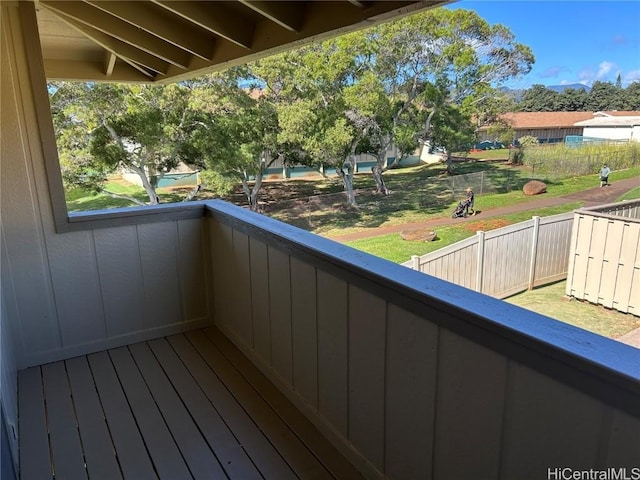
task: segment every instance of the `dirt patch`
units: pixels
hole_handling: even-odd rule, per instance
[[[497,229],[511,224],[511,222],[506,219],[502,218],[490,218],[490,219],[468,223],[464,225],[464,229],[472,232],[483,231],[487,231]]]
[[[437,237],[436,232],[429,228],[421,228],[423,229],[404,230],[400,233],[401,239],[409,241],[418,241],[425,242],[434,241]]]

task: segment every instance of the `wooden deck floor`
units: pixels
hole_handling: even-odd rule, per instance
[[[240,479],[358,479],[362,477],[255,367],[216,329],[208,329],[159,339],[23,370],[19,375],[20,463],[22,480],[53,478],[60,480],[91,479]]]

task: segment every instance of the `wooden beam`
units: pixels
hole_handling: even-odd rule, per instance
[[[130,1],[107,1],[85,0],[91,5],[155,36],[205,60],[210,60],[213,56],[215,44],[214,38],[200,29],[189,26],[183,22],[164,14],[163,10],[157,10],[149,7],[146,2]]]
[[[60,14],[59,16],[63,21],[82,33],[109,52],[111,52],[141,72],[150,77],[155,76],[145,69],[164,74],[167,70],[170,64],[119,40],[109,36],[78,21]]]
[[[238,0],[243,4],[289,31],[295,32],[299,32],[305,18],[306,2],[276,1],[262,1]]]
[[[112,52],[105,52],[105,63],[104,61],[105,69],[105,74],[108,78],[109,77],[113,74],[113,72],[117,58]]]
[[[49,9],[64,15],[90,27],[179,67],[186,68],[189,64],[191,57],[189,53],[159,38],[116,17],[105,15],[105,12],[83,2],[76,1],[72,2],[66,1],[44,1],[40,2]]]
[[[147,71],[142,72],[139,68],[135,68],[128,63],[116,59],[112,71],[109,75],[105,71],[105,61],[96,61],[92,62],[68,60],[44,60],[44,69],[47,80],[53,81],[57,80],[119,82],[144,83],[154,82],[154,80]],[[105,54],[114,56],[111,52]]]
[[[177,15],[229,41],[246,48],[251,48],[252,44],[254,26],[248,19],[244,19],[237,14],[232,12],[225,8],[223,3],[219,2],[179,1],[171,1],[151,0],[155,3]]]

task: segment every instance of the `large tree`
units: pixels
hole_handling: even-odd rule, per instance
[[[52,108],[63,179],[67,185],[127,199],[137,204],[146,204],[136,198],[110,191],[107,187],[107,176],[119,170],[131,171],[138,175],[148,197],[148,204],[157,204],[159,200],[156,191],[157,181],[163,174],[183,161],[189,163],[195,160],[190,154],[194,151],[188,147],[190,132],[195,126],[188,108],[188,90],[182,85],[161,86],[77,83],[62,83],[50,86]]]
[[[250,208],[256,212],[259,208],[259,194],[265,172],[273,164],[276,159],[284,155],[284,148],[277,143],[277,116],[271,104],[262,96],[253,96],[250,89],[242,88],[241,84],[249,75],[245,67],[231,68],[225,72],[208,75],[191,83],[191,96],[190,105],[198,122],[198,126],[193,133],[193,145],[201,159],[202,165],[206,170],[203,175],[208,187],[214,190],[218,187],[219,193],[224,193],[230,181],[240,182]]]
[[[400,126],[406,127],[408,118],[417,119],[414,108],[427,113],[424,122],[416,127],[415,136],[425,145],[444,147],[449,152],[469,144],[472,138],[470,120],[472,112],[480,112],[487,99],[496,95],[496,88],[506,81],[527,73],[535,60],[529,48],[516,42],[512,33],[502,25],[491,26],[473,11],[460,10],[435,9],[365,31],[360,44],[360,69],[354,89],[361,83],[356,110],[360,117],[368,119],[370,143],[378,146],[377,165],[372,169],[380,193],[387,193],[382,176],[386,159],[386,151],[398,135]]]
[[[278,140],[280,144],[289,145],[291,152],[298,151],[297,161],[320,168],[334,167],[342,179],[347,195],[347,203],[354,207],[356,203],[353,188],[353,159],[360,136],[356,125],[346,117],[345,89],[354,81],[354,56],[345,37],[321,43],[263,60],[252,66],[251,70],[257,81],[264,87],[264,95],[275,107],[278,117]]]

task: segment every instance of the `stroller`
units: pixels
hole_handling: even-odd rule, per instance
[[[472,202],[469,198],[463,201],[460,201],[452,214],[452,218],[458,218],[465,217],[469,214],[473,215],[474,211],[472,207]]]

